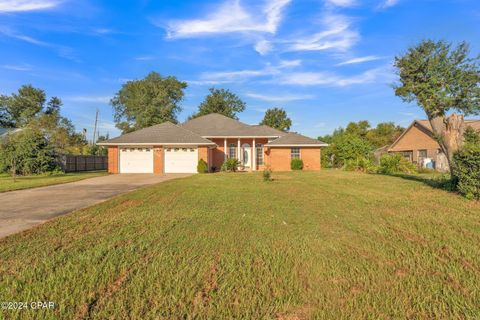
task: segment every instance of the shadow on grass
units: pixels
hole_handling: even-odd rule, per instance
[[[433,188],[439,189],[454,193],[457,193],[456,188],[456,184],[454,180],[447,174],[432,174],[428,175],[412,174],[402,174],[389,174],[390,176],[397,177],[407,180],[420,182],[425,184]]]

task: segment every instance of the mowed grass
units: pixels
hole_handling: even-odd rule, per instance
[[[88,178],[105,175],[108,173],[105,171],[92,171],[94,172],[89,172],[67,173],[63,174],[41,175],[21,176],[17,176],[15,183],[11,175],[5,174],[0,174],[0,192],[3,192],[31,188],[64,183],[72,182],[82,180]]]
[[[319,173],[299,172],[273,174],[275,181],[266,184],[259,173],[200,175],[169,181],[124,195],[98,205],[54,220],[29,231],[0,240],[0,301],[55,301],[55,310],[0,310],[6,319],[193,319],[393,319],[413,318],[428,319],[477,318],[480,314],[480,204],[417,182],[394,177],[325,170]]]

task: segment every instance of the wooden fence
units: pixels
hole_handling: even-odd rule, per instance
[[[106,170],[108,167],[108,156],[80,155],[63,155],[59,157],[59,164],[63,171],[66,172],[94,171],[99,170]]]

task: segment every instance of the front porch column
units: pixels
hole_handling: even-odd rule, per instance
[[[253,138],[252,155],[252,167],[253,171],[256,171],[256,149],[255,138]]]
[[[228,139],[224,138],[224,160],[228,159],[227,158],[227,140]]]
[[[241,145],[240,138],[238,138],[237,145],[237,160],[241,161],[241,156],[240,158],[241,150]]]

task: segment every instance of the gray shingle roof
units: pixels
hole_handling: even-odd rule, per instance
[[[270,142],[266,146],[274,147],[277,146],[327,146],[329,145],[321,141],[304,136],[297,133],[285,133],[281,137]]]
[[[190,120],[182,124],[181,126],[204,137],[224,137],[228,136],[237,137],[278,137],[282,132],[266,126],[258,125],[248,125],[220,114],[213,113]]]
[[[98,143],[100,145],[134,144],[188,144],[211,145],[215,145],[211,140],[206,139],[191,131],[169,122],[164,122],[164,123],[138,130],[130,133]]]
[[[479,129],[480,131],[480,120],[465,120],[465,126],[469,126],[478,131]],[[429,120],[414,120],[418,123],[419,123],[426,128],[431,131],[432,131],[432,128],[430,123]]]
[[[176,125],[170,122],[166,122],[136,131],[99,143],[99,145],[117,145],[128,144],[132,145],[139,144],[149,144],[153,145],[158,144],[179,144],[216,145],[213,142],[203,137],[260,137],[277,138],[266,145],[269,146],[327,146],[323,142],[294,133],[288,133],[263,125],[248,125],[234,119],[218,114],[209,114],[188,121],[180,125]]]

